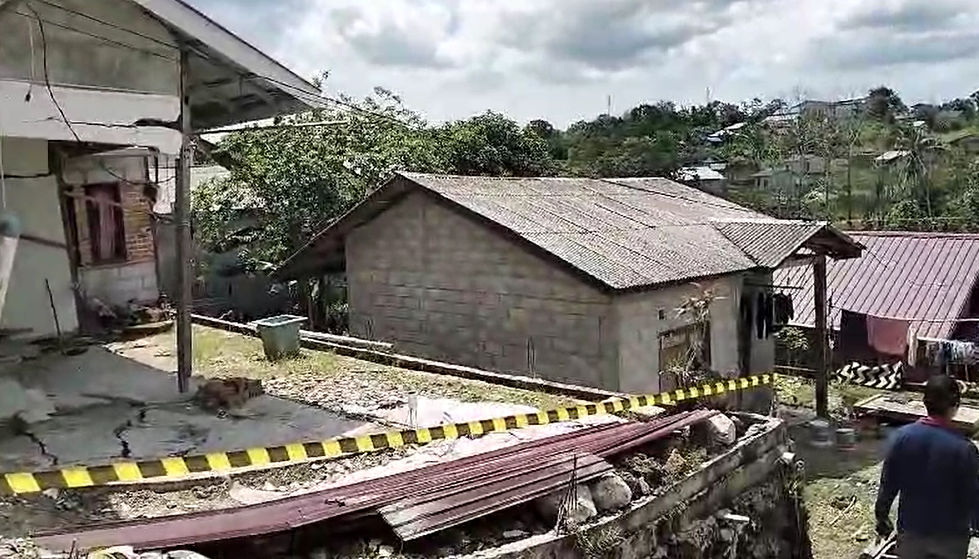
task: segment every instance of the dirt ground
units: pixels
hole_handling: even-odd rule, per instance
[[[814,559],[842,559],[855,558],[874,538],[874,508],[887,430],[876,433],[859,433],[857,447],[851,450],[840,450],[835,447],[815,448],[809,444],[809,435],[806,424],[815,417],[815,390],[812,382],[804,379],[779,376],[776,383],[781,417],[789,423],[791,436],[796,444],[795,449],[806,463],[806,484],[803,490],[805,502],[809,512],[810,535],[813,546]],[[842,416],[853,403],[876,394],[881,391],[852,385],[832,384],[829,391],[831,415]]]

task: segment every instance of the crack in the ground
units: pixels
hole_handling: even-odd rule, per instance
[[[13,425],[15,433],[28,438],[38,447],[42,455],[50,460],[52,466],[57,466],[59,462],[59,458],[56,455],[49,453],[47,448],[42,439],[32,432],[28,423],[20,419],[19,416],[15,416]]]
[[[123,436],[125,431],[132,427],[133,423],[131,419],[127,419],[124,423],[115,428],[113,432],[114,436],[119,440],[121,449],[121,458],[130,458],[132,453],[129,443]]]

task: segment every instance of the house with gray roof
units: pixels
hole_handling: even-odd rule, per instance
[[[471,366],[629,392],[645,392],[668,388],[672,377],[663,374],[677,358],[695,351],[704,367],[729,375],[772,370],[775,346],[771,335],[759,337],[742,321],[744,303],[771,290],[772,271],[788,260],[826,255],[839,258],[859,257],[860,246],[826,223],[777,220],[687,186],[661,178],[596,179],[471,177],[399,173],[319,234],[280,267],[279,276],[290,278],[346,272],[351,331],[354,335],[394,342],[399,351]],[[698,301],[705,303],[703,312],[680,311]]]

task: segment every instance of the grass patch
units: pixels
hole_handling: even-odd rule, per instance
[[[507,387],[485,382],[399,368],[339,355],[330,352],[303,349],[298,357],[272,362],[266,360],[260,339],[194,324],[193,331],[193,358],[195,375],[210,378],[217,378],[237,376],[266,380],[277,379],[296,379],[308,384],[314,382],[321,387],[320,396],[335,394],[335,399],[368,405],[368,401],[379,395],[401,395],[411,391],[430,398],[449,398],[467,402],[502,402],[525,405],[543,409],[576,404],[577,400],[568,397]],[[175,334],[171,332],[155,336],[151,343],[175,345]]]
[[[815,409],[815,384],[812,379],[781,375],[775,375],[774,386],[780,402],[785,405]],[[859,401],[884,392],[876,389],[845,383],[834,382],[829,385],[829,409],[833,410],[852,405]]]
[[[881,465],[876,463],[855,471],[843,478],[822,478],[809,481],[803,491],[809,514],[810,535],[813,546],[814,559],[833,559],[857,557],[864,547],[874,539],[874,509]]]

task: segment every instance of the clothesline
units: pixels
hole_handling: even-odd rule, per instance
[[[903,317],[884,315],[880,315],[871,313],[855,311],[830,304],[830,308],[848,311],[853,313],[862,314],[879,318],[911,322],[932,323],[957,322],[979,322],[979,318],[923,318]]]

